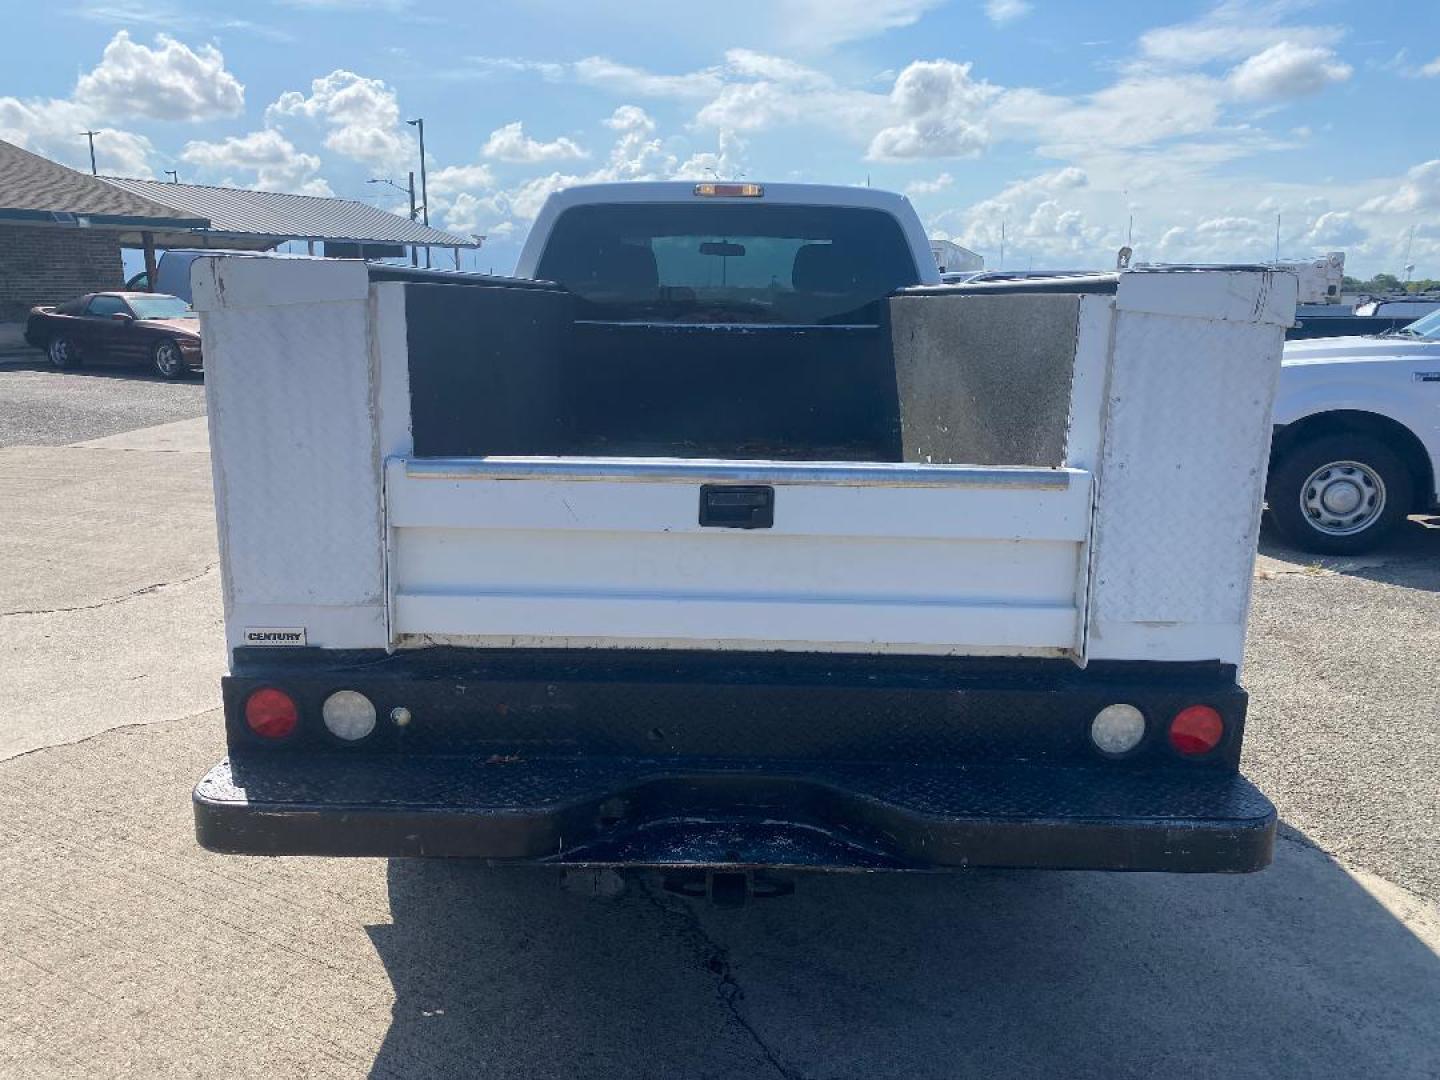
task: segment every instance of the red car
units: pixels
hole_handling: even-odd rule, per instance
[[[31,308],[24,337],[30,345],[45,350],[54,367],[65,369],[85,363],[147,364],[166,379],[179,379],[193,371],[203,370],[199,318],[185,301],[172,295],[135,292],[103,292],[85,295],[61,305]]]

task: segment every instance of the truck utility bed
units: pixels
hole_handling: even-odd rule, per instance
[[[1246,872],[1268,862],[1275,828],[1272,807],[1239,773],[1246,695],[1237,685],[1281,338],[1294,306],[1293,278],[1253,270],[1175,270],[939,287],[933,270],[904,279],[905,251],[929,252],[904,200],[873,191],[776,186],[728,217],[707,204],[656,211],[611,191],[559,195],[535,228],[564,237],[567,212],[597,205],[523,279],[427,274],[324,261],[201,260],[195,282],[210,358],[207,378],[231,665],[224,687],[229,755],[195,789],[197,832],[206,847],[242,854],[453,855],[590,865],[900,868],[1010,866]],[[898,285],[875,292],[867,277],[888,258]]]

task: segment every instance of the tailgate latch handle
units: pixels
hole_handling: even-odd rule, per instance
[[[772,527],[774,522],[774,489],[769,486],[702,485],[700,492],[699,525],[707,527],[751,529]]]

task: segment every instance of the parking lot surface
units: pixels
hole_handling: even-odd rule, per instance
[[[0,446],[56,446],[111,435],[151,425],[201,416],[205,412],[203,384],[196,378],[170,384],[157,375],[130,369],[97,366],[73,372],[55,370],[40,352],[36,351],[0,360]]]
[[[492,869],[470,861],[245,859],[212,856],[193,845],[189,786],[223,752],[217,690],[224,657],[205,433],[190,386],[140,380],[120,391],[143,400],[124,421],[110,397],[74,390],[64,423],[0,449],[0,698],[7,705],[0,754],[0,1076],[455,1077],[1154,1077],[1440,1076],[1440,698],[1440,530],[1416,520],[1394,547],[1366,559],[1316,560],[1263,541],[1245,680],[1252,694],[1245,768],[1277,802],[1285,829],[1273,868],[1244,878],[1000,872],[802,878],[795,896],[729,912],[694,905],[641,878],[612,900],[576,895],[545,871]]]

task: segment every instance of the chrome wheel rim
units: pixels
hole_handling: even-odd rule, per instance
[[[181,363],[178,349],[173,344],[163,343],[156,349],[156,365],[162,374],[169,376],[177,373]]]
[[[1386,501],[1386,488],[1383,480],[1373,468],[1356,461],[1336,461],[1315,469],[1302,487],[1300,494],[1301,509],[1313,529],[1330,536],[1348,536],[1361,532],[1373,525],[1384,512]]]
[[[55,338],[50,341],[48,346],[49,356],[53,364],[58,367],[66,366],[71,360],[71,346],[66,338]]]

